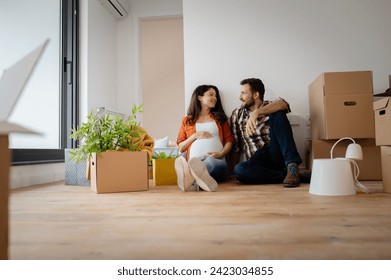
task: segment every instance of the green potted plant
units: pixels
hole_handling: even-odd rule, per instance
[[[168,155],[165,151],[158,152],[154,151],[152,155],[153,178],[154,186],[165,185],[171,185],[176,184],[177,180],[177,176],[175,170],[175,159],[179,156],[177,151],[171,151]]]
[[[79,142],[78,147],[71,151],[72,156],[70,160],[77,161],[88,160],[87,169],[87,175],[91,180],[91,188],[98,193],[129,191],[144,190],[148,190],[148,154],[152,152],[153,144],[153,140],[139,124],[136,120],[137,114],[142,112],[142,105],[138,106],[134,105],[130,116],[126,119],[116,116],[111,115],[101,116],[97,113],[90,113],[86,121],[77,129],[73,129],[71,137]]]
[[[87,121],[83,123],[78,129],[72,129],[71,138],[78,141],[78,147],[71,151],[71,156],[70,160],[77,162],[90,159],[93,153],[101,153],[107,151],[119,151],[124,150],[135,151],[139,151],[140,147],[138,144],[145,133],[145,130],[140,127],[137,121],[137,114],[143,112],[142,108],[143,104],[139,106],[133,105],[132,112],[126,120],[119,116],[107,114],[106,116],[101,116],[97,113],[90,113],[87,117]]]

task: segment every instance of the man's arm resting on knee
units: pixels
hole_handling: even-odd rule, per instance
[[[256,132],[256,121],[260,115],[268,115],[282,110],[283,111],[290,112],[289,104],[284,100],[284,99],[280,98],[276,100],[272,102],[271,102],[264,106],[262,106],[252,112],[251,113],[247,122],[246,127],[246,133],[250,136],[254,135]]]

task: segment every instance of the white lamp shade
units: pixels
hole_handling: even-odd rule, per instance
[[[309,191],[311,194],[331,196],[335,196],[352,195],[356,194],[355,183],[353,177],[352,169],[350,161],[345,159],[315,159],[313,163],[313,167],[312,172]]]
[[[358,160],[362,160],[363,158],[363,154],[362,149],[360,145],[356,143],[352,144],[348,144],[350,145],[347,147],[345,158],[349,159]]]

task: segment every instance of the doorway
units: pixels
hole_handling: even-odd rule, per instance
[[[140,24],[140,79],[142,102],[144,105],[144,112],[142,118],[142,124],[153,138],[163,138],[168,136],[169,140],[176,141],[177,135],[180,127],[180,123],[185,114],[184,109],[185,100],[184,87],[184,60],[183,17],[176,17],[155,18],[141,19]]]

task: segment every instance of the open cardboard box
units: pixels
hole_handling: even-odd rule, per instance
[[[389,88],[383,92],[381,93],[376,94],[372,97],[374,97],[374,101],[376,101],[384,98],[385,97],[391,97],[391,75],[389,75]]]
[[[309,86],[310,117],[311,135],[311,139],[338,139],[347,136],[354,138],[375,138],[375,133],[373,111],[373,94],[372,71],[355,71],[353,72],[328,72],[320,74]]]
[[[375,119],[376,144],[376,145],[380,146],[385,145],[391,145],[391,97],[386,97],[376,101],[373,103]]]

